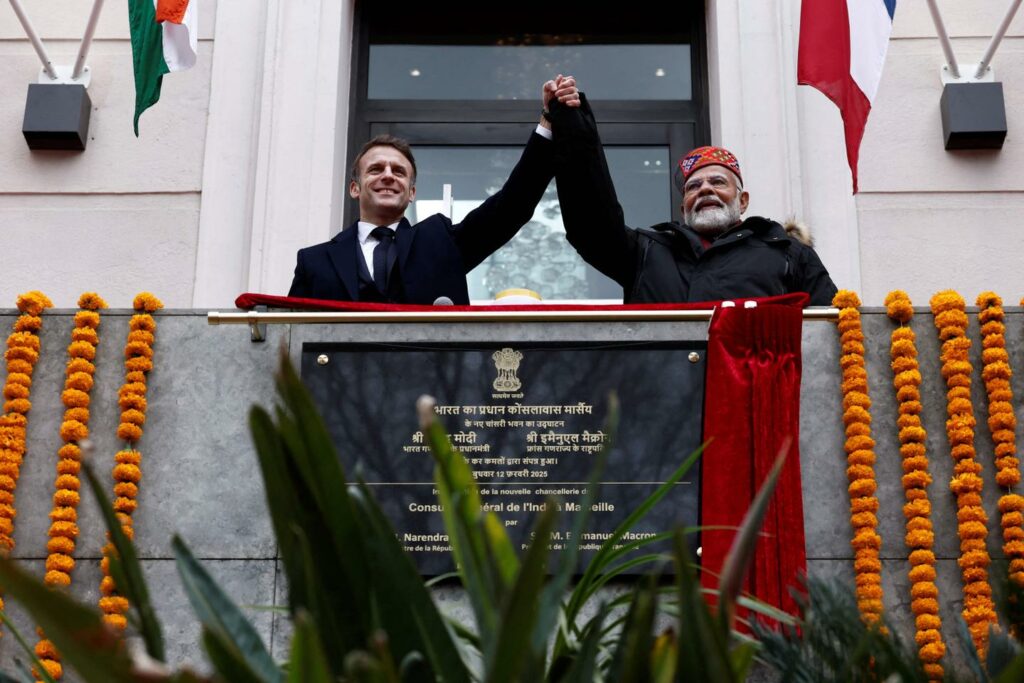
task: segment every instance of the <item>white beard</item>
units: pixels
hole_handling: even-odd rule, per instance
[[[739,194],[730,203],[712,208],[705,208],[699,211],[684,211],[684,222],[705,238],[712,239],[720,235],[727,229],[741,221]]]

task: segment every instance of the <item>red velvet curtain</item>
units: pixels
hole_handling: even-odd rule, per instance
[[[796,615],[797,607],[788,589],[806,569],[799,449],[799,424],[802,310],[809,298],[803,293],[757,300],[757,307],[748,308],[738,301],[734,307],[718,307],[709,327],[704,413],[704,440],[710,441],[702,457],[702,525],[738,527],[784,442],[791,439],[788,456],[765,520],[745,589],[760,599]],[[735,529],[703,531],[702,544],[703,584],[708,587],[717,587],[717,577],[735,535]]]

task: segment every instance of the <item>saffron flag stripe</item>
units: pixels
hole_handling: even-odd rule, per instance
[[[183,23],[187,7],[194,4],[187,0],[156,0],[156,20],[161,23],[168,21],[179,24]]]
[[[860,89],[869,101],[873,101],[877,91],[880,80],[892,27],[892,19],[883,0],[847,0],[847,4],[850,28],[850,73]]]

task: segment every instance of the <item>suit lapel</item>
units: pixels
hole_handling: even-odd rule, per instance
[[[358,301],[358,256],[357,252],[358,244],[358,230],[356,224],[354,224],[340,233],[329,243],[328,252],[332,264],[337,275],[347,290],[349,300]]]

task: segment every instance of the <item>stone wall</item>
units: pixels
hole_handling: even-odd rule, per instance
[[[159,312],[145,431],[139,446],[143,454],[140,506],[136,514],[136,538],[173,661],[201,661],[196,624],[178,581],[169,546],[172,533],[180,534],[241,605],[266,605],[283,602],[282,580],[255,457],[245,425],[251,403],[273,403],[272,372],[283,347],[297,364],[303,341],[591,341],[704,339],[707,323],[532,323],[269,325],[267,342],[252,343],[246,326],[210,326],[200,311]],[[836,328],[831,322],[809,321],[804,324],[801,447],[808,560],[811,574],[853,580]],[[16,557],[42,573],[61,412],[60,395],[73,310],[45,313],[41,355],[32,390],[28,448],[17,493]],[[864,323],[877,455],[885,597],[890,616],[905,629],[911,626],[902,508],[903,496],[888,346],[892,324],[880,309],[864,309]],[[947,485],[952,467],[944,432],[945,388],[938,369],[939,344],[930,314],[920,310],[914,320],[924,381],[922,390],[933,485],[930,490],[946,640],[953,641],[961,598],[955,504]],[[109,311],[103,315],[90,426],[98,469],[107,481],[116,450],[117,390],[123,379],[122,354],[130,311]],[[91,497],[85,494],[81,508],[81,529],[72,592],[91,602],[97,600],[102,526]],[[985,467],[985,506],[990,518],[990,552],[1000,558],[991,440],[985,425],[986,401],[979,377],[980,349],[975,315],[972,324],[978,454]],[[256,625],[279,659],[287,656],[287,627],[268,612],[254,612]],[[1019,308],[1007,314],[1007,336],[1014,368],[1024,364],[1024,316]],[[8,667],[18,648],[12,637],[0,639],[0,667]],[[32,627],[13,600],[9,613],[29,635]],[[0,331],[9,331],[15,313],[0,311]],[[1023,391],[1019,378],[1014,381],[1018,398]]]

